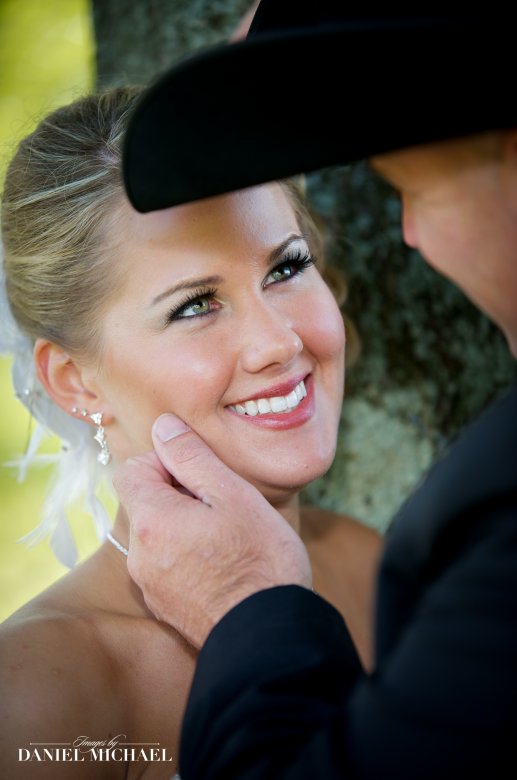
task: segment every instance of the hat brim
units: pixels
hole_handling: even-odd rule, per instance
[[[497,76],[509,69],[508,86],[513,80],[512,45],[504,23],[445,23],[395,27],[341,26],[309,32],[271,34],[205,50],[175,66],[144,92],[131,117],[123,150],[123,177],[129,200],[138,211],[147,212],[334,165],[347,163],[405,147],[517,124],[515,100],[497,88]]]

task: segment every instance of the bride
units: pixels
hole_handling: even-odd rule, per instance
[[[150,426],[161,412],[173,411],[189,424],[229,466],[255,485],[302,537],[310,554],[315,589],[343,613],[366,668],[372,661],[370,627],[374,573],[381,543],[377,533],[352,520],[318,508],[300,506],[299,491],[330,468],[334,455],[343,394],[345,337],[342,314],[321,274],[322,256],[315,229],[293,182],[274,183],[145,215],[133,211],[124,194],[119,167],[124,126],[139,90],[127,88],[84,98],[49,115],[20,146],[7,172],[2,205],[5,287],[17,330],[20,391],[36,417],[61,435],[66,445],[60,492],[76,493],[77,483],[84,481],[99,515],[93,489],[98,470],[151,448]],[[105,541],[91,557],[6,620],[1,629],[2,746],[0,752],[5,778],[169,778],[174,774],[181,720],[197,653],[180,635],[153,617],[127,571],[128,524],[120,509]],[[58,555],[69,556],[70,538],[58,506],[47,520]]]

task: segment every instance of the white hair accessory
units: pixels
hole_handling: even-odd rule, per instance
[[[21,332],[12,315],[7,298],[2,247],[0,242],[0,354],[8,354],[13,356],[12,376],[15,393],[35,420],[36,424],[24,455],[7,465],[16,465],[18,469],[18,481],[22,482],[25,478],[30,465],[52,462],[56,463],[56,473],[44,504],[42,521],[35,529],[21,539],[32,545],[49,535],[52,550],[60,562],[69,567],[75,566],[78,557],[76,545],[68,522],[68,512],[72,505],[83,502],[87,511],[91,514],[99,540],[103,541],[107,536],[111,524],[106,509],[96,495],[96,491],[107,471],[97,460],[97,450],[93,440],[90,424],[81,419],[75,419],[64,412],[52,401],[37,378],[33,358],[33,346],[31,340]],[[61,452],[56,455],[38,455],[37,451],[44,437],[55,433],[62,441]]]

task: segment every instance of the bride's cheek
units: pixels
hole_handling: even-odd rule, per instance
[[[344,321],[341,313],[334,299],[325,306],[321,306],[318,310],[318,315],[315,319],[311,333],[311,339],[314,344],[320,359],[329,359],[340,360],[344,355],[346,339]]]

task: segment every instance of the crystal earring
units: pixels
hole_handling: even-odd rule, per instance
[[[97,456],[98,462],[105,466],[109,464],[111,457],[106,440],[104,428],[102,425],[103,414],[100,412],[96,412],[89,415],[89,417],[97,426],[97,431],[93,439],[99,443],[100,451]]]

